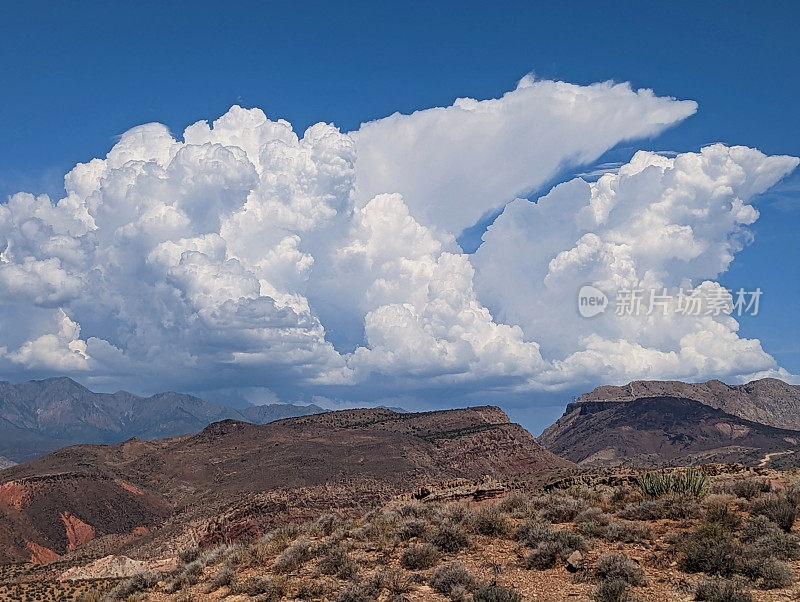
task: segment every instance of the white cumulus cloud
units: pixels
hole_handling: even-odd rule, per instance
[[[793,157],[767,157],[752,149],[719,145],[669,158],[646,152],[592,184],[579,179],[560,185],[536,203],[513,199],[540,186],[565,166],[589,163],[620,141],[651,136],[693,114],[697,105],[610,83],[581,86],[525,78],[515,90],[494,101],[459,100],[451,106],[375,121],[348,135],[322,122],[298,135],[287,121],[270,119],[260,110],[235,107],[212,123],[198,122],[177,137],[161,124],[146,124],[125,132],[105,157],[79,164],[65,176],[65,196],[57,201],[20,192],[0,206],[0,371],[9,376],[74,374],[86,381],[141,390],[269,390],[269,397],[294,399],[322,393],[362,398],[413,395],[450,387],[475,393],[529,390],[640,376],[699,377],[781,372],[759,342],[739,338],[737,321],[726,316],[617,318],[609,312],[589,323],[576,318],[574,298],[580,284],[676,287],[715,278],[751,238],[747,228],[759,216],[751,201],[798,164]],[[453,241],[488,210],[508,203],[475,256],[466,255]]]

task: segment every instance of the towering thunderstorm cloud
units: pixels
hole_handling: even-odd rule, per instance
[[[750,201],[798,166],[796,157],[769,157],[749,148],[716,145],[670,158],[639,151],[628,164],[591,184],[579,179],[559,185],[536,203],[520,199],[569,167],[589,164],[618,142],[652,136],[694,114],[697,105],[607,83],[583,87],[525,77],[515,90],[494,101],[457,100],[452,106],[387,117],[347,134],[320,122],[299,137],[285,120],[270,121],[261,110],[234,107],[211,125],[202,121],[187,128],[179,141],[161,124],[146,124],[124,133],[105,158],[78,164],[65,178],[66,196],[57,201],[20,192],[0,207],[0,371],[8,376],[70,374],[88,383],[155,389],[207,390],[243,386],[269,387],[287,397],[310,391],[371,398],[464,386],[474,391],[522,391],[633,378],[787,376],[756,340],[739,338],[737,321],[728,315],[616,315],[609,311],[588,323],[577,315],[574,299],[579,286],[675,288],[711,280],[726,270],[749,237],[746,227],[759,217]],[[474,256],[464,255],[454,239],[487,212],[505,207]]]

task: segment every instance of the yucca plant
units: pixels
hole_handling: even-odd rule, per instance
[[[670,493],[682,495],[689,495],[695,497],[703,497],[709,489],[708,477],[701,471],[691,467],[681,471],[676,471],[668,474],[664,473],[648,472],[637,479],[637,484],[645,495],[652,498],[657,498]]]
[[[662,473],[649,472],[637,478],[637,484],[645,495],[652,498],[657,498],[669,492],[669,477]]]

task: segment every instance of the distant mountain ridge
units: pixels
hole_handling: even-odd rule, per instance
[[[324,412],[324,408],[314,405],[273,404],[262,406],[253,406],[239,410],[209,402],[194,396],[172,392],[143,397],[124,391],[113,393],[95,393],[66,376],[15,384],[0,380],[0,456],[15,463],[24,462],[66,446],[81,443],[116,443],[135,437],[146,440],[171,437],[198,432],[213,422],[230,419],[261,424],[284,418]]]
[[[791,385],[776,378],[764,378],[741,385],[728,385],[718,380],[712,380],[702,383],[686,383],[679,381],[634,381],[622,386],[602,386],[579,397],[576,403],[591,402],[629,401],[645,397],[668,396],[694,400],[744,419],[779,428],[800,430],[800,385]]]
[[[542,433],[538,440],[547,449],[580,465],[630,465],[651,466],[722,462],[735,462],[750,465],[792,466],[800,464],[800,397],[800,387],[770,378],[739,385],[727,385],[717,380],[694,384],[672,381],[635,381],[623,386],[601,386],[568,404],[562,417]]]
[[[130,440],[112,446],[82,445],[61,450],[0,473],[0,562],[46,562],[73,551],[99,555],[121,552],[138,556],[170,548],[167,542],[190,538],[201,547],[257,534],[281,524],[327,512],[346,513],[382,505],[393,496],[452,480],[512,479],[573,466],[542,448],[522,426],[512,423],[499,407],[485,407],[401,414],[381,409],[350,410],[286,419],[261,426],[228,419],[210,425],[197,434],[152,441]]]

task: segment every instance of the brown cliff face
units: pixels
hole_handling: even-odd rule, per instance
[[[538,438],[544,447],[583,466],[654,466],[736,462],[752,466],[767,465],[785,467],[796,465],[800,459],[800,432],[788,429],[781,429],[747,420],[694,400],[675,397],[659,396],[620,401],[581,401],[569,405],[564,415]]]
[[[646,397],[675,397],[694,400],[738,417],[774,427],[800,430],[800,386],[788,384],[778,379],[765,378],[742,385],[727,385],[718,380],[711,380],[704,383],[685,383],[678,381],[635,381],[623,386],[602,386],[578,398],[577,402],[600,402],[629,401]]]
[[[181,537],[191,530],[196,539],[212,541],[255,534],[277,522],[299,518],[320,508],[361,509],[397,493],[453,479],[512,478],[572,465],[542,448],[531,435],[497,408],[486,407],[406,415],[388,410],[353,410],[301,418],[293,418],[262,426],[228,420],[211,425],[198,434],[147,442],[135,439],[111,446],[77,445],[4,471],[0,477],[0,491],[8,489],[7,502],[0,501],[0,563],[30,559],[31,544],[61,554],[94,546],[106,553],[122,548],[157,547],[171,537]]]

